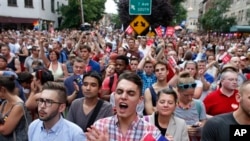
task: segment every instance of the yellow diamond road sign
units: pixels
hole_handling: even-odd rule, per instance
[[[140,35],[147,27],[148,29],[149,23],[140,15],[136,17],[130,24],[130,25],[134,30],[136,33]]]

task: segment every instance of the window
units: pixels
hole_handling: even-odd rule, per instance
[[[41,0],[41,7],[43,11],[44,9],[44,0]]]
[[[8,6],[17,6],[17,0],[8,0]]]
[[[51,10],[53,14],[55,11],[55,1],[53,0],[51,0]]]
[[[33,8],[33,0],[25,0],[25,7],[28,8]]]

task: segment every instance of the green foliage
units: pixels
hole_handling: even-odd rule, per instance
[[[62,14],[63,19],[62,23],[61,28],[78,28],[82,22],[81,19],[81,11],[80,0],[69,0],[69,5],[67,6],[63,6],[59,9]],[[101,19],[105,9],[105,4],[106,0],[81,0],[83,1],[84,17],[84,22],[88,22],[91,23],[95,21],[97,21]]]
[[[226,0],[214,0],[213,4],[213,8],[210,8],[204,15],[203,14],[199,20],[199,22],[204,30],[208,31],[213,30],[211,31],[228,32],[231,26],[236,24],[235,18],[233,17],[224,17],[223,14],[228,11],[228,9],[230,5],[230,1]]]
[[[174,13],[175,15],[172,22],[172,25],[176,25],[180,24],[184,19],[185,21],[187,16],[187,12],[186,10],[180,2],[184,1],[183,0],[179,0],[179,2],[178,4],[175,0],[171,0],[175,2],[170,4],[174,5],[173,6]]]
[[[112,14],[111,19],[111,23],[115,24],[115,28],[120,28],[122,24],[121,22],[118,14]]]

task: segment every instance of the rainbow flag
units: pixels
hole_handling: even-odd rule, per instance
[[[33,22],[33,24],[34,28],[32,29],[37,30],[39,29],[39,21],[37,20]]]

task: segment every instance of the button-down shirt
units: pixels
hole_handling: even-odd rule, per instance
[[[156,140],[158,140],[160,138],[162,138],[161,133],[158,128],[153,125],[152,125],[141,118],[137,117],[136,118],[131,124],[126,133],[127,134],[122,134],[121,130],[119,127],[119,125],[117,115],[115,115],[110,117],[109,117],[98,120],[94,123],[94,125],[100,132],[104,132],[105,129],[108,130],[109,136],[109,141],[141,141],[145,139],[148,135],[152,135],[152,137]]]
[[[80,127],[73,123],[61,117],[60,119],[51,129],[47,130],[45,128],[42,121],[39,119],[36,120],[31,123],[29,127],[28,134],[29,141],[85,141],[86,139],[85,135]]]

